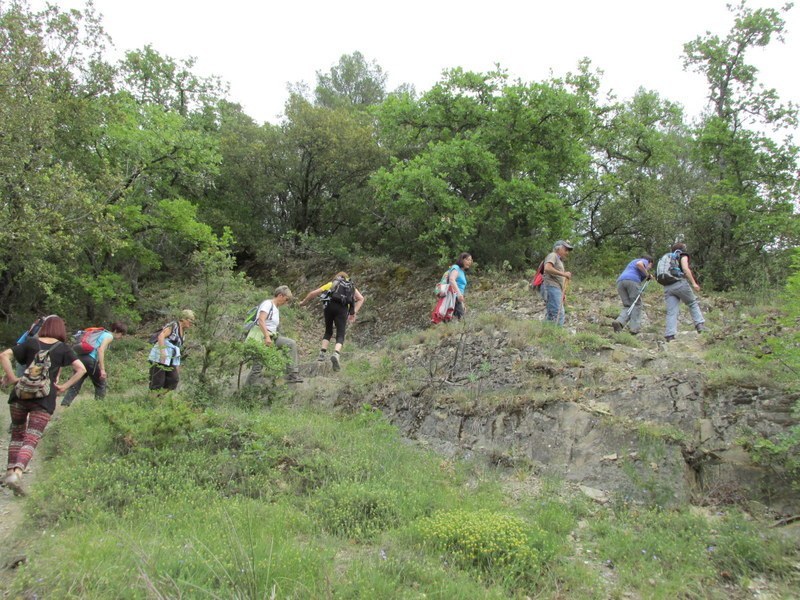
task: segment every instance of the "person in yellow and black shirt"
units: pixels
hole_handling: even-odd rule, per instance
[[[340,352],[344,342],[347,324],[355,322],[357,312],[359,311],[365,300],[364,296],[358,291],[346,272],[338,272],[333,280],[310,292],[299,304],[303,306],[316,297],[322,296],[324,307],[325,331],[321,345],[318,361],[323,363],[326,359],[328,346],[333,334],[333,327],[336,326],[336,343],[330,359],[334,370],[338,371],[340,367]]]

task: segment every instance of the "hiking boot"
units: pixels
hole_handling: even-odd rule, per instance
[[[339,354],[335,352],[335,353],[331,355],[331,360],[332,366],[334,371],[339,371],[341,367],[340,366]]]
[[[708,331],[708,329],[705,325],[704,323],[700,323],[695,326],[697,333],[702,333]]]
[[[666,342],[670,342],[675,340],[675,336],[673,335],[667,335],[669,336],[665,336],[665,338]]]
[[[624,328],[623,324],[616,320],[612,322],[612,325],[615,333],[620,333],[623,329]]]
[[[305,380],[298,374],[300,373],[291,373],[287,375],[286,375],[285,379],[286,383],[301,383]]]
[[[320,352],[317,359],[318,362],[324,362],[326,359],[326,351],[320,351]]]

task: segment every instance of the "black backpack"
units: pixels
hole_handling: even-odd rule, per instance
[[[348,306],[354,304],[355,287],[352,281],[337,277],[333,282],[333,284],[329,292],[328,299]]]

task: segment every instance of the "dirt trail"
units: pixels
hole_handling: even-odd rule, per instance
[[[0,489],[0,570],[5,569],[9,560],[14,553],[14,548],[11,543],[15,530],[22,520],[23,516],[23,502],[21,498],[15,497],[11,490],[2,485]],[[0,410],[0,456],[3,464],[2,475],[4,476],[9,439],[8,430],[10,417],[4,402]],[[33,477],[33,472],[25,475],[25,485],[29,486]]]

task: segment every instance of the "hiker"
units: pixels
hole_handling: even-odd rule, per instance
[[[291,362],[287,369],[287,374],[285,379],[287,383],[300,383],[304,380],[299,376],[298,356],[296,342],[292,339],[278,333],[280,321],[279,308],[292,300],[293,294],[287,285],[281,285],[275,289],[272,299],[266,299],[259,306],[255,325],[250,330],[246,339],[262,341],[268,346],[274,345],[279,348],[288,348]],[[263,365],[259,362],[255,362],[245,382],[245,386],[254,385],[262,381]]]
[[[155,335],[154,344],[147,358],[150,364],[149,377],[149,390],[154,391],[162,390],[171,391],[178,387],[182,352],[186,331],[194,325],[196,321],[195,313],[190,308],[181,311],[177,319],[163,326],[159,332]]]
[[[325,362],[329,343],[333,335],[333,327],[336,326],[336,342],[330,358],[334,371],[340,371],[340,352],[345,339],[347,324],[355,322],[357,314],[364,302],[365,298],[355,286],[345,271],[336,274],[333,280],[308,293],[298,305],[304,306],[315,297],[322,296],[324,304],[323,312],[325,323],[325,329],[317,362]]]
[[[667,342],[673,341],[677,333],[680,302],[687,304],[697,332],[701,333],[707,330],[704,317],[699,306],[699,301],[694,292],[699,292],[700,288],[689,265],[690,256],[687,252],[686,243],[680,242],[673,245],[670,253],[664,255],[659,261],[657,269],[657,281],[664,286],[664,295],[666,306],[666,315],[665,338]]]
[[[562,327],[565,319],[564,305],[568,284],[572,276],[571,272],[565,270],[563,262],[573,248],[569,241],[559,240],[553,245],[553,251],[545,257],[544,264],[543,282],[541,288],[541,294],[546,303],[546,321],[555,323]]]
[[[466,272],[470,270],[473,263],[473,256],[467,252],[462,252],[455,263],[446,271],[437,287],[438,300],[431,314],[431,323],[449,322],[453,317],[460,319],[466,314],[466,307],[464,296],[467,285]]]
[[[93,333],[90,328],[86,330],[78,346],[82,344],[84,340],[90,344],[92,350],[87,353],[76,353],[86,369],[86,373],[64,396],[61,402],[61,406],[69,407],[79,393],[86,379],[90,377],[94,387],[94,397],[98,400],[105,397],[107,389],[107,373],[105,367],[105,353],[112,342],[122,338],[127,332],[127,326],[119,321],[112,323],[109,330],[101,329]]]
[[[641,327],[641,310],[642,304],[641,295],[646,281],[651,280],[652,276],[649,271],[653,265],[653,258],[647,254],[630,261],[616,281],[617,291],[624,307],[617,318],[612,324],[614,331],[618,333],[624,329],[625,325],[629,323],[629,332],[633,335],[638,335]]]
[[[14,384],[9,399],[11,422],[11,438],[9,444],[7,470],[4,482],[16,495],[24,494],[21,484],[23,474],[56,407],[56,396],[70,388],[84,376],[86,369],[73,350],[66,342],[67,336],[64,321],[56,315],[50,315],[43,322],[36,336],[30,336],[23,342],[0,353],[0,364],[4,372],[3,384]],[[60,369],[66,366],[72,366],[73,375],[63,384],[57,383]],[[12,355],[18,362],[27,365],[22,377],[16,376],[11,363]]]

